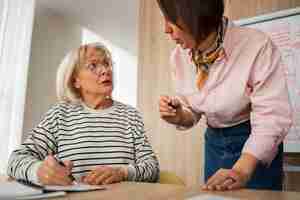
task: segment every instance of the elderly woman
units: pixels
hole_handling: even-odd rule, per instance
[[[141,115],[135,108],[116,101],[111,98],[113,87],[113,69],[111,55],[104,45],[97,43],[91,43],[70,52],[63,60],[58,70],[57,77],[57,94],[60,102],[51,108],[36,127],[32,131],[26,141],[16,150],[11,155],[8,167],[8,175],[14,178],[24,180],[43,185],[67,185],[72,184],[72,176],[78,181],[93,185],[113,183],[123,181],[144,181],[153,182],[157,181],[159,174],[159,163],[144,133],[144,127]],[[59,164],[60,160],[64,164]]]

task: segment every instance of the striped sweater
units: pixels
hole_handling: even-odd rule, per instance
[[[72,175],[78,180],[83,176],[90,171],[92,167],[99,165],[122,166],[127,166],[128,170],[128,181],[146,181],[153,182],[157,181],[159,174],[159,163],[146,137],[141,114],[134,108],[114,100],[113,106],[104,110],[94,110],[89,108],[83,104],[71,104],[64,102],[59,103],[52,107],[45,115],[41,121],[31,132],[29,136],[20,147],[11,154],[7,171],[8,175],[17,179],[24,179],[38,184],[37,172],[38,168],[47,155],[51,154],[62,160],[71,160],[73,163]]]

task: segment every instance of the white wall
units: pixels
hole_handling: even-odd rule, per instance
[[[56,80],[56,71],[60,62],[67,52],[74,48],[77,48],[81,43],[81,27],[64,19],[63,17],[52,13],[48,10],[42,9],[37,5],[32,40],[32,46],[28,78],[27,94],[26,101],[24,119],[24,131],[23,138],[27,136],[29,130],[39,122],[42,116],[49,108],[52,105],[56,102],[55,86]]]
[[[3,10],[4,6],[4,1],[1,0],[0,3],[0,16],[2,17]],[[1,19],[1,18],[0,17],[0,19]]]
[[[34,16],[35,0],[28,0],[25,2],[22,0],[1,0],[0,25],[0,104],[0,136],[1,140],[0,151],[0,174],[4,174],[6,170],[6,166],[9,154],[18,146],[21,140],[22,134],[23,117],[26,91],[27,74],[29,62],[33,22]]]

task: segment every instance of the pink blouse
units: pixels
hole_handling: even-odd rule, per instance
[[[252,128],[250,136],[244,146],[243,151],[255,156],[259,160],[266,164],[270,164],[276,155],[279,145],[287,134],[292,123],[292,115],[287,86],[284,68],[279,50],[265,34],[257,30],[249,28],[231,25],[227,29],[223,44],[225,52],[225,57],[217,60],[209,69],[209,77],[201,91],[196,89],[195,78],[195,68],[192,63],[187,50],[183,50],[179,45],[175,48],[171,56],[172,73],[177,93],[187,102],[189,110],[196,114],[197,121],[203,113],[206,118],[209,126],[219,128],[232,126],[250,119]]]

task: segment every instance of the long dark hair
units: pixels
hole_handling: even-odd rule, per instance
[[[222,22],[224,11],[224,0],[156,0],[165,18],[174,24],[183,29],[179,22],[183,23],[183,26],[188,30],[183,30],[189,32],[194,38],[198,42],[204,39],[212,32],[216,31]]]

